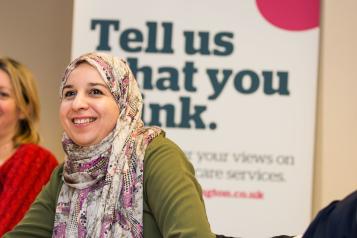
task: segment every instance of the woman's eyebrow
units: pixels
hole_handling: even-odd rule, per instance
[[[10,88],[9,87],[1,86],[0,85],[0,89],[10,90]]]
[[[92,87],[96,86],[100,86],[104,88],[108,89],[107,85],[103,83],[88,83],[88,85]],[[64,86],[63,87],[62,91],[66,89],[71,89],[75,87],[71,84],[68,84]]]
[[[102,83],[89,83],[90,86],[102,86],[103,87],[108,88],[106,84]]]
[[[69,84],[68,84],[64,86],[63,87],[62,91],[65,89],[69,88],[73,88],[73,85]]]

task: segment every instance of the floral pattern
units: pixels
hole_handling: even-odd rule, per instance
[[[138,238],[143,236],[143,163],[146,147],[152,140],[163,131],[157,127],[145,127],[141,119],[142,103],[142,97],[136,81],[130,69],[125,61],[109,55],[98,53],[90,53],[79,57],[67,67],[60,88],[61,93],[70,73],[80,64],[85,62],[96,68],[113,95],[120,108],[120,115],[113,131],[97,145],[86,147],[78,146],[64,133],[62,143],[67,156],[65,163],[63,176],[64,184],[61,189],[57,203],[53,235],[54,238],[87,237],[133,237]]]

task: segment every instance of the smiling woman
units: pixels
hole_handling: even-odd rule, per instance
[[[144,237],[201,237],[216,237],[211,231],[207,218],[202,197],[202,190],[195,177],[193,168],[180,148],[166,137],[164,132],[159,127],[145,127],[141,118],[143,101],[137,83],[126,61],[105,54],[91,53],[79,57],[70,64],[65,71],[60,90],[61,95],[60,116],[64,132],[62,143],[67,157],[64,164],[54,172],[49,183],[43,190],[22,222],[11,232],[5,235],[4,238],[17,237]]]
[[[63,88],[62,95],[62,101],[60,107],[60,117],[62,125],[68,136],[77,144],[83,146],[88,146],[98,144],[114,128],[119,115],[119,108],[113,96],[96,69],[87,63],[82,63],[70,74]]]

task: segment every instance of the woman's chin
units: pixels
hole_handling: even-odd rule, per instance
[[[79,146],[83,147],[87,147],[98,144],[99,142],[95,140],[87,140],[79,139],[81,140],[75,139],[73,139],[71,138],[73,142]]]

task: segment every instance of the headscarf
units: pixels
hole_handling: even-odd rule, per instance
[[[144,127],[141,117],[142,99],[137,83],[127,63],[123,60],[109,55],[98,53],[90,53],[81,56],[73,61],[66,69],[60,88],[61,98],[63,89],[71,72],[81,63],[88,63],[96,69],[110,90],[119,107],[120,113],[114,129],[98,144],[85,147],[75,144],[64,132],[62,144],[67,157],[64,165],[63,176],[64,183],[61,189],[57,202],[53,234],[53,238],[64,237],[143,237],[143,164],[146,147],[153,139],[161,133],[161,129],[157,127]]]

